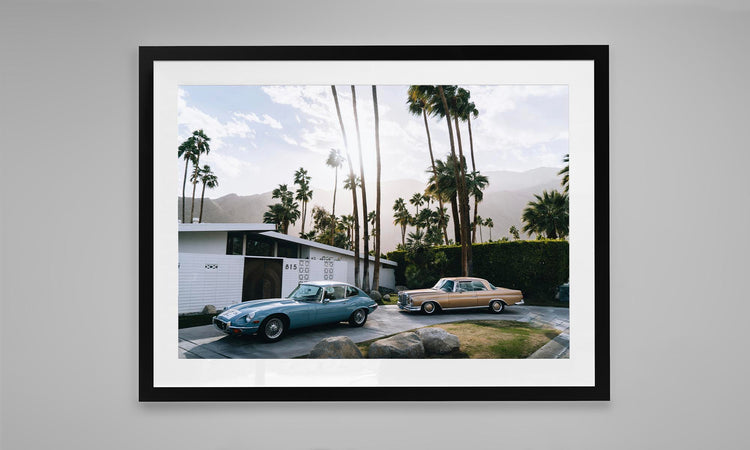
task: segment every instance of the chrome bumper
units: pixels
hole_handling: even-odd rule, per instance
[[[215,318],[212,323],[217,330],[230,335],[236,335],[253,334],[257,333],[259,326],[251,327],[244,327],[232,326],[229,322],[225,322],[219,319]],[[219,326],[218,322],[223,323],[223,327]]]
[[[410,306],[402,305],[400,302],[398,305],[399,309],[407,311],[408,311],[414,312],[422,310],[420,306]]]

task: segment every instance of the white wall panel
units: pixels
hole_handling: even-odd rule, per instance
[[[244,257],[239,255],[216,255],[188,253],[179,253],[179,280],[178,313],[200,312],[205,305],[212,305],[219,309],[240,302],[242,298],[242,287],[244,267]]]

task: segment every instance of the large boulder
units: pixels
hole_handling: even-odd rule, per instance
[[[218,312],[217,311],[214,305],[205,305],[202,311],[202,314],[207,314],[214,315]]]
[[[451,353],[458,350],[460,346],[460,343],[458,337],[440,328],[423,328],[416,331],[423,344],[426,353],[439,355]]]
[[[343,336],[337,336],[324,339],[315,345],[308,356],[311,359],[346,359],[363,358],[362,353],[353,341],[349,337]]]
[[[372,290],[370,293],[370,297],[375,301],[379,303],[382,299],[382,297],[379,291],[375,290]]]
[[[368,352],[368,358],[425,358],[425,350],[421,340],[417,334],[413,332],[406,332],[384,339],[377,341],[370,345]]]

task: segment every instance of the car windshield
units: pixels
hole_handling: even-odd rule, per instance
[[[434,289],[441,290],[447,292],[452,292],[454,287],[454,283],[452,280],[440,279],[433,288]]]
[[[301,284],[290,294],[288,298],[295,300],[302,301],[318,301],[319,298],[322,291],[321,287],[313,285]]]

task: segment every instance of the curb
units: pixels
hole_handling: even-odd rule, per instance
[[[569,329],[566,329],[559,335],[547,343],[527,358],[528,359],[556,359],[569,358],[570,338],[569,333]]]

